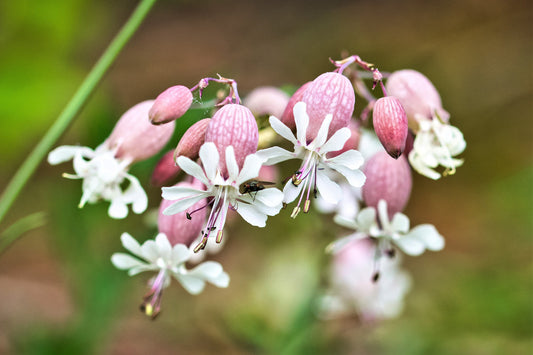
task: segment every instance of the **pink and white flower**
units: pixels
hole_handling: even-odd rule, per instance
[[[284,195],[283,202],[290,203],[300,196],[298,203],[292,214],[293,219],[299,213],[301,204],[305,194],[304,213],[309,210],[310,198],[318,192],[327,202],[338,203],[342,197],[342,191],[338,184],[329,178],[328,174],[333,170],[345,177],[349,184],[358,188],[364,184],[365,176],[359,169],[363,163],[363,156],[356,150],[348,150],[337,156],[330,158],[326,157],[328,153],[340,150],[351,136],[351,130],[347,127],[341,128],[332,134],[329,129],[332,118],[331,114],[326,115],[314,139],[308,143],[307,138],[309,119],[304,102],[298,102],[294,107],[294,114],[297,131],[295,136],[288,127],[275,117],[271,116],[269,121],[273,129],[280,135],[294,144],[294,153],[276,146],[259,151],[256,154],[265,160],[265,165],[270,165],[290,159],[301,159],[303,162],[300,168],[286,184],[283,191]]]
[[[206,244],[211,233],[216,233],[217,242],[221,242],[223,229],[229,207],[241,215],[243,219],[252,225],[260,227],[265,227],[267,217],[278,214],[282,206],[283,194],[277,188],[266,188],[253,194],[240,192],[240,186],[247,181],[257,178],[263,161],[255,154],[248,154],[240,171],[236,160],[233,146],[227,146],[225,150],[225,169],[229,176],[224,179],[219,164],[220,158],[215,142],[206,142],[201,146],[199,154],[202,166],[188,158],[183,156],[178,157],[177,162],[181,169],[201,182],[206,186],[206,190],[178,186],[162,188],[162,195],[164,199],[177,201],[164,211],[167,216],[187,210],[197,202],[205,198],[210,198],[211,211],[204,229],[202,241],[195,250],[201,250]],[[194,210],[186,213],[193,214]]]

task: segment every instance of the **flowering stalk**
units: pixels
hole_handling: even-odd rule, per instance
[[[55,122],[49,129],[38,144],[22,164],[11,180],[0,198],[0,222],[29,179],[52,146],[66,129],[85,103],[109,68],[123,48],[138,28],[156,1],[157,0],[142,0],[133,13],[94,66]]]

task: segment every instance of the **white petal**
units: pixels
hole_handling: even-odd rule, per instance
[[[294,186],[294,184],[289,180],[286,184],[283,190],[284,197],[283,200],[284,203],[289,203],[295,200],[298,196],[303,187],[304,183],[300,183],[298,186]]]
[[[140,256],[138,257],[143,257],[143,256],[140,244],[128,233],[122,233],[121,237],[120,237],[123,247],[135,255]]]
[[[292,143],[296,145],[298,143],[296,138],[290,129],[277,118],[273,116],[270,116],[269,121],[272,128],[281,136]]]
[[[198,195],[183,199],[178,201],[166,208],[163,212],[164,215],[172,215],[184,211],[195,204],[196,203],[209,195],[205,193],[201,194],[198,194]]]
[[[155,242],[157,246],[159,255],[165,260],[170,260],[172,255],[172,246],[169,241],[167,237],[164,233],[160,233],[155,237]]]
[[[208,142],[203,144],[199,151],[199,155],[207,177],[210,181],[214,180],[216,176],[216,171],[217,171],[220,158],[216,145],[212,142]]]
[[[236,212],[237,211],[245,221],[254,226],[261,227],[265,227],[266,223],[267,215],[256,208],[252,204],[240,203],[237,208]]]
[[[306,111],[306,104],[303,102],[299,102],[294,105],[293,110],[294,118],[296,126],[297,136],[298,142],[305,147],[307,138],[306,139],[307,130],[309,123],[309,117]]]
[[[259,201],[270,207],[274,207],[282,204],[284,196],[283,192],[282,192],[276,188],[269,188],[259,191],[255,195],[255,200]]]
[[[222,272],[215,278],[210,279],[209,282],[216,286],[220,288],[227,288],[229,284],[230,280],[230,279],[229,275],[225,272]]]
[[[237,180],[239,173],[239,168],[237,163],[236,160],[234,151],[233,146],[227,146],[226,149],[225,154],[226,164],[228,172],[229,178],[233,181]]]
[[[141,247],[143,258],[153,264],[156,264],[157,261],[161,256],[159,252],[159,248],[154,240],[146,240]]]
[[[333,203],[337,203],[341,200],[342,196],[342,191],[338,184],[330,179],[325,173],[319,171],[317,174],[316,183],[317,188],[321,196],[328,202]]]
[[[111,261],[116,268],[123,270],[129,269],[131,268],[145,265],[146,264],[140,261],[140,260],[129,255],[124,253],[114,253],[111,258]]]
[[[379,218],[379,220],[384,230],[388,230],[389,229],[390,221],[389,222],[387,203],[385,199],[380,199],[378,203],[377,210]]]
[[[342,165],[352,169],[357,169],[361,167],[364,163],[364,159],[362,155],[359,151],[353,149],[344,152],[337,156],[326,160],[330,164]]]
[[[330,152],[334,152],[339,150],[343,148],[345,143],[351,137],[351,132],[349,128],[343,127],[333,134],[327,142],[320,147],[320,153],[323,154]]]
[[[133,276],[138,274],[142,272],[149,271],[155,271],[159,269],[157,266],[150,264],[143,264],[145,265],[140,265],[132,268],[128,270],[128,274],[129,276]]]
[[[251,179],[256,178],[259,174],[260,169],[262,164],[262,159],[255,154],[251,154],[246,157],[241,171],[236,182],[238,186]]]
[[[429,224],[424,224],[415,227],[410,231],[408,235],[419,240],[425,245],[428,250],[436,251],[443,250],[445,243],[444,238],[440,235],[434,226]]]
[[[434,180],[438,180],[441,176],[440,174],[432,169],[425,165],[419,157],[419,156],[414,150],[412,151],[411,151],[408,157],[411,165],[413,169],[417,171],[418,173],[427,177]]]
[[[337,240],[329,244],[325,249],[326,253],[331,254],[335,254],[339,252],[351,243],[364,238],[369,237],[364,233],[355,233],[345,237]]]
[[[278,214],[281,209],[283,205],[281,203],[277,205],[273,206],[271,206],[267,205],[260,201],[257,200],[253,201],[249,201],[249,203],[253,204],[258,211],[269,216],[273,216]]]
[[[368,232],[373,225],[376,224],[376,210],[372,207],[368,207],[363,209],[358,213],[356,219],[358,227],[359,230]]]
[[[408,217],[404,214],[400,213],[396,213],[393,217],[391,225],[393,231],[403,233],[407,233],[409,230],[410,225],[410,221]]]
[[[288,151],[284,149],[277,146],[276,146],[258,151],[255,153],[259,158],[263,160],[263,165],[273,165],[278,163],[284,161],[295,158],[294,153]]]
[[[127,206],[122,199],[121,196],[117,196],[117,198],[112,199],[110,205],[108,209],[108,215],[112,218],[118,219],[122,219],[126,217],[128,214],[128,210]]]
[[[414,256],[418,256],[424,252],[425,248],[422,242],[417,238],[409,235],[405,235],[394,241],[395,244],[404,252],[409,255]]]
[[[217,262],[211,261],[207,261],[203,263],[190,270],[189,275],[195,276],[201,278],[205,280],[209,280],[217,277],[223,272],[223,268],[221,264]]]
[[[326,141],[328,134],[330,124],[332,120],[332,115],[328,114],[323,120],[315,138],[308,148],[311,150],[315,150],[318,148],[322,147]]]
[[[198,278],[197,277],[184,274],[175,274],[173,275],[189,293],[194,295],[198,294],[202,292],[205,286],[205,281]]]
[[[200,190],[200,189],[183,186],[173,186],[171,187],[162,187],[162,197],[167,200],[178,200],[191,197],[196,196],[200,194],[206,194],[206,191]]]
[[[177,163],[183,171],[184,171],[189,175],[194,177],[201,181],[205,185],[209,187],[210,183],[203,170],[199,165],[187,157],[183,156],[179,156],[177,159]],[[218,157],[218,152],[217,155]]]
[[[130,184],[123,194],[123,198],[126,203],[132,203],[132,209],[134,213],[139,214],[143,213],[147,209],[148,203],[148,198],[138,179],[132,175],[126,173],[126,177],[130,182]]]
[[[334,222],[346,228],[352,229],[356,230],[358,227],[358,225],[353,219],[347,218],[341,215],[335,215],[334,218]]]
[[[82,176],[86,176],[90,165],[90,163],[85,160],[84,159],[80,152],[78,152],[74,155],[73,162],[73,168],[77,175]]]
[[[188,248],[183,244],[177,244],[173,247],[172,252],[172,262],[175,266],[183,263],[187,261],[191,256],[191,250]]]
[[[87,147],[73,146],[60,146],[50,152],[47,159],[49,164],[56,165],[73,159],[74,156],[78,153],[83,156],[90,158],[94,156],[93,150]]]
[[[366,181],[366,177],[362,171],[358,169],[351,169],[343,165],[332,164],[327,165],[332,169],[336,170],[339,173],[344,176],[350,185],[354,187],[362,187]]]

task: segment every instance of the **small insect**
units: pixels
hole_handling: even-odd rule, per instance
[[[267,186],[271,186],[276,184],[273,182],[254,180],[249,180],[240,185],[239,190],[240,194],[244,194],[248,193],[255,201],[255,195],[260,191],[266,188],[264,187]],[[252,197],[252,193],[254,193],[253,195]]]

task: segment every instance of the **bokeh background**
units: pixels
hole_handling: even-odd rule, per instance
[[[0,232],[20,218],[37,211],[45,211],[47,225],[27,233],[0,256],[0,353],[12,354],[282,354],[532,354],[533,348],[532,179],[533,10],[531,1],[464,0],[446,1],[278,1],[160,1],[120,56],[79,117],[57,144],[97,145],[107,136],[119,116],[129,107],[175,84],[191,86],[201,78],[219,73],[237,79],[242,95],[260,85],[299,85],[332,68],[327,58],[339,58],[343,50],[376,64],[383,72],[412,67],[426,74],[438,88],[454,125],[462,130],[467,141],[464,164],[455,175],[435,182],[415,174],[413,194],[406,211],[413,224],[433,223],[447,240],[445,251],[403,259],[414,280],[402,317],[375,324],[361,324],[354,318],[323,322],[315,317],[311,306],[317,287],[325,283],[323,247],[342,230],[315,212],[290,220],[286,212],[271,219],[266,230],[238,224],[230,226],[225,250],[213,258],[222,263],[232,278],[229,290],[210,287],[195,298],[178,287],[169,288],[163,299],[163,313],[154,323],[137,311],[147,277],[130,278],[110,265],[110,254],[122,250],[118,236],[125,230],[141,241],[156,234],[143,216],[131,215],[123,222],[107,218],[107,204],[90,205],[78,211],[80,183],[60,178],[71,166],[50,167],[43,162],[0,227]],[[0,185],[2,189],[72,95],[80,82],[135,6],[136,1],[70,0],[21,0],[0,2]],[[133,172],[145,183],[157,158],[135,166]],[[159,190],[146,184],[152,207],[158,206]],[[181,130],[196,117],[181,122]],[[177,144],[179,129],[171,145]]]

